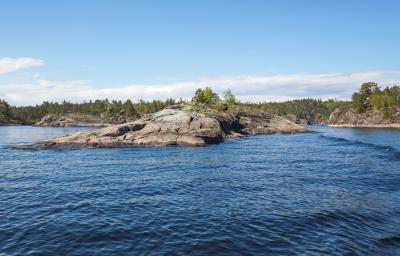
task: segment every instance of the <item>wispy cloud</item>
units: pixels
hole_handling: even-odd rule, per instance
[[[343,99],[349,99],[352,93],[364,82],[375,81],[383,85],[392,85],[400,82],[400,70],[383,71],[379,70],[353,73],[304,73],[261,75],[250,75],[219,77],[213,77],[191,80],[148,85],[144,84],[135,84],[124,86],[104,88],[98,88],[90,81],[75,80],[71,81],[59,81],[37,80],[23,84],[6,84],[0,85],[0,98],[3,98],[16,105],[36,104],[45,101],[61,101],[66,100],[74,102],[79,102],[102,98],[122,100],[131,99],[135,101],[142,99],[147,100],[173,98],[182,98],[187,99],[191,97],[196,89],[210,85],[216,92],[220,93],[229,88],[241,101],[280,101],[298,98],[311,97],[326,99],[330,98]]]
[[[44,65],[44,61],[39,59],[35,59],[26,57],[24,58],[0,58],[0,74],[3,74],[13,72],[24,68],[35,67]]]

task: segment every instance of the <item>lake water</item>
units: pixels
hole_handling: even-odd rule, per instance
[[[8,147],[16,143],[33,141],[66,134],[83,128],[37,128],[21,127],[0,127],[0,255],[283,255],[400,255],[400,130],[346,129],[334,129],[321,126],[311,126],[318,132],[306,134],[257,136],[199,148],[177,147],[62,150],[19,150]]]

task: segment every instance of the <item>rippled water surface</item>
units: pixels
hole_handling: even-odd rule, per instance
[[[317,126],[312,128],[319,132],[306,134],[257,136],[202,148],[177,147],[64,150],[15,150],[8,145],[63,135],[78,130],[73,128],[0,127],[0,255],[234,255],[322,255],[400,255],[400,130],[338,129]]]

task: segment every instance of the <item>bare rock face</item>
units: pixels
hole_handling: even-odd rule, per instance
[[[355,112],[351,106],[346,106],[337,109],[330,114],[329,121],[329,126],[334,127],[360,128],[400,128],[400,113],[397,113],[394,117],[394,119],[385,119],[383,111],[369,111],[365,113],[360,114]]]
[[[263,133],[271,133],[280,132],[285,133],[304,132],[309,131],[304,128],[286,119],[280,117],[268,115],[262,112],[238,111],[234,113],[218,112],[205,106],[189,105],[179,105],[168,108],[153,114],[149,117],[132,122],[108,127],[96,130],[80,132],[62,137],[47,140],[35,143],[19,145],[20,148],[72,148],[95,147],[141,146],[167,146],[171,145],[204,146],[208,144],[214,144],[222,142],[225,137],[240,137],[244,135],[253,135]]]
[[[108,120],[103,120],[100,118],[93,115],[87,114],[70,113],[64,115],[50,114],[46,115],[37,123],[33,126],[44,127],[102,127],[109,126],[115,124],[125,123],[127,121],[121,116],[113,117]]]
[[[306,119],[300,118],[293,114],[288,114],[284,117],[289,120],[290,120],[290,121],[300,125],[304,125],[311,124],[311,122]]]
[[[285,118],[268,114],[263,112],[253,112],[246,111],[238,113],[239,122],[242,128],[240,132],[251,135],[264,134],[274,133],[278,132],[283,133],[293,133],[306,131],[306,129],[300,125],[296,124]]]
[[[54,114],[48,114],[50,115],[45,115],[39,122],[34,125],[35,126],[47,127],[64,126],[64,124],[68,124],[73,122],[73,119],[67,117]]]

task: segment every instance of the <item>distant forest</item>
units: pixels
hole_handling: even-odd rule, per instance
[[[53,102],[43,102],[42,104],[33,106],[11,106],[4,100],[0,100],[0,123],[12,122],[30,124],[37,122],[47,114],[64,114],[71,113],[90,114],[100,117],[105,120],[109,118],[120,114],[131,119],[146,114],[153,113],[163,109],[168,106],[183,102],[185,101],[170,99],[163,101],[159,100],[155,100],[147,102],[142,100],[138,102],[134,103],[130,100],[124,101],[110,101],[106,99],[104,100],[98,100],[81,103],[72,103],[65,101],[61,103]],[[350,103],[343,101],[337,101],[333,100],[323,101],[319,99],[304,99],[284,102],[262,103],[242,103],[236,100],[235,96],[229,91],[224,92],[224,100],[221,100],[217,94],[213,92],[211,88],[198,89],[192,100],[211,105],[218,110],[222,110],[224,104],[229,106],[236,105],[243,106],[264,111],[268,111],[273,114],[282,115],[292,114],[299,118],[310,119],[317,115],[323,118],[327,118],[332,111],[337,107]]]
[[[91,101],[82,103],[73,103],[65,101],[61,103],[53,102],[43,102],[42,104],[33,106],[11,106],[4,100],[0,100],[0,122],[4,123],[13,122],[31,124],[40,121],[41,118],[47,114],[65,114],[69,113],[90,114],[100,117],[105,120],[109,119],[109,118],[120,114],[132,118],[146,114],[156,112],[170,105],[173,105],[180,102],[173,99],[168,99],[164,101],[159,100],[155,100],[147,102],[142,100],[134,104],[130,99],[123,102],[114,100],[110,102],[108,99]]]
[[[254,104],[243,104],[245,105],[265,111],[268,111],[272,113],[280,116],[284,116],[290,114],[294,115],[298,118],[307,120],[313,122],[319,122],[324,121],[328,119],[331,112],[337,108],[343,106],[351,104],[349,101],[329,100],[324,101],[320,99],[307,98],[297,100],[282,102],[270,102]]]
[[[387,87],[382,90],[376,83],[370,82],[362,84],[360,89],[352,95],[352,101],[327,100],[315,99],[311,98],[282,102],[241,103],[237,100],[230,90],[224,92],[222,100],[209,86],[204,89],[198,89],[195,93],[192,101],[200,102],[211,105],[218,110],[224,109],[223,105],[228,106],[227,111],[234,105],[246,107],[270,112],[277,115],[284,116],[290,114],[294,115],[298,118],[309,120],[320,120],[327,119],[332,111],[339,107],[352,104],[353,108],[360,113],[373,110],[382,110],[388,117],[400,107],[400,86]],[[133,118],[159,111],[170,105],[185,102],[182,100],[177,101],[173,99],[146,101],[141,100],[135,103],[130,100],[123,101],[109,101],[108,99],[91,101],[82,103],[73,103],[65,101],[61,103],[53,102],[43,102],[42,104],[33,106],[11,106],[4,100],[0,100],[0,123],[5,123],[12,122],[30,124],[37,122],[47,114],[64,114],[71,113],[90,114],[100,117],[105,120],[116,115],[123,115],[126,117]]]
[[[399,111],[400,105],[400,87],[398,86],[386,87],[383,89],[379,87],[377,83],[370,82],[362,84],[359,90],[352,95],[352,105],[355,111],[359,113],[364,113],[370,111],[383,111],[384,117],[390,120],[396,112]]]

